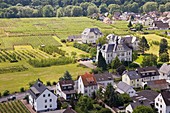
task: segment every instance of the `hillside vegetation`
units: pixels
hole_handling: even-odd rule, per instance
[[[41,17],[68,16],[86,16],[91,15],[91,14],[100,12],[101,13],[110,12],[108,13],[112,14],[116,11],[126,12],[125,11],[140,13],[152,11],[161,11],[161,12],[170,10],[170,5],[169,0],[3,0],[0,4],[0,17],[8,18],[27,17]]]

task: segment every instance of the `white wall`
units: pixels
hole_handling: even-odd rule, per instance
[[[82,34],[82,42],[85,43],[89,43],[87,44],[92,43],[96,43],[96,39],[97,41],[99,37],[100,38],[102,35],[97,35],[92,32],[89,32],[91,33],[84,35],[86,34]]]
[[[133,111],[133,110],[130,104],[126,107],[125,112],[128,113],[132,113]]]
[[[47,89],[37,98],[36,103],[37,103],[37,107],[36,110],[39,111],[48,110],[49,109],[53,110],[57,108],[57,96],[55,95]],[[52,99],[51,103],[50,100],[50,99]],[[50,96],[47,95],[51,94],[50,95]],[[45,97],[42,96],[45,95]],[[44,101],[47,100],[47,102]],[[44,107],[47,106],[47,108]]]
[[[76,92],[84,94],[84,86],[81,76],[80,76],[78,80],[78,91]]]

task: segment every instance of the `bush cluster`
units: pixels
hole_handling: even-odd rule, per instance
[[[75,63],[75,59],[68,57],[60,57],[56,59],[40,59],[42,60],[36,59],[30,59],[28,62],[29,64],[35,67],[48,67],[54,65],[63,65],[73,63]]]

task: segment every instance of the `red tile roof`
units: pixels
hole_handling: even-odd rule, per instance
[[[97,85],[96,78],[95,80],[94,75],[86,72],[84,75],[81,75],[82,80],[85,87],[90,86]]]

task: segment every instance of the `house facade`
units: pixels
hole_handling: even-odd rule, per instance
[[[81,35],[82,39],[82,43],[90,44],[91,42],[93,44],[94,42],[95,44],[98,39],[99,38],[103,36],[102,32],[97,28],[86,28],[82,33]]]
[[[122,81],[135,88],[140,87],[144,87],[147,83],[149,81],[159,80],[159,73],[157,68],[155,67],[145,67],[143,68],[138,68],[134,71],[125,71],[122,76]]]
[[[105,44],[101,47],[97,47],[97,53],[96,57],[98,62],[98,54],[100,50],[102,54],[102,55],[105,59],[107,64],[111,63],[113,59],[115,59],[116,56],[118,56],[118,58],[122,61],[132,61],[132,49],[131,49],[124,44],[120,44],[117,43],[113,44]]]
[[[77,88],[77,93],[82,93],[80,94],[86,95],[91,97],[93,92],[96,92],[97,88],[97,83],[96,79],[95,79],[93,74],[87,73],[85,73],[85,74],[78,77],[77,82],[77,86],[78,90]]]
[[[159,71],[160,75],[160,79],[166,79],[168,82],[170,79],[170,65],[169,65],[165,63],[160,67]]]
[[[57,97],[54,93],[54,92],[49,90],[40,80],[36,80],[38,81],[29,89],[29,103],[36,112],[44,111],[55,110],[57,109]]]
[[[96,80],[98,85],[98,89],[100,85],[101,86],[104,88],[106,88],[108,84],[111,84],[113,87],[115,83],[114,82],[113,75],[112,74],[108,72],[103,72],[105,73],[95,74],[94,73],[94,77]]]
[[[164,91],[159,94],[155,99],[155,107],[158,113],[170,113],[170,91],[166,90],[168,91]]]
[[[62,97],[66,100],[70,100],[72,98],[76,99],[74,98],[76,98],[75,94],[76,96],[76,90],[74,90],[74,81],[72,80],[62,80],[58,82],[56,86],[56,94],[61,97]]]

